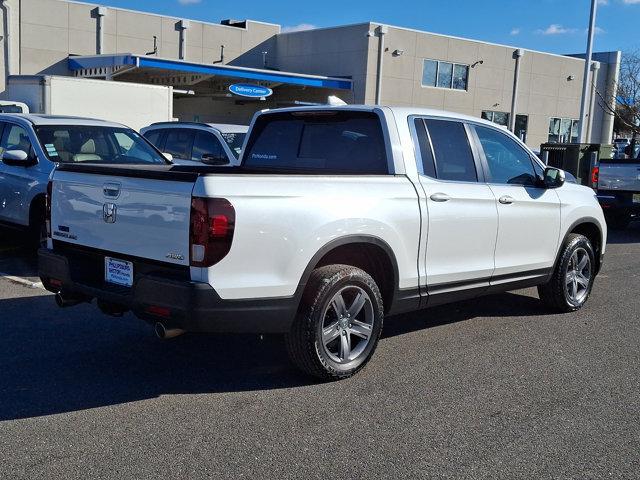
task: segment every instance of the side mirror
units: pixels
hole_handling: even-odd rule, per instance
[[[207,165],[218,166],[228,165],[230,162],[227,156],[223,153],[219,154],[202,154],[202,163]]]
[[[549,188],[549,189],[561,187],[565,182],[565,172],[559,169],[551,167],[547,167],[544,172],[543,185],[544,183],[545,188]]]
[[[165,152],[163,152],[163,154],[164,158],[170,162],[173,162],[173,155],[169,153]]]
[[[2,157],[2,161],[7,165],[20,166],[29,166],[33,164],[29,159],[27,152],[20,150],[8,150],[3,153]]]

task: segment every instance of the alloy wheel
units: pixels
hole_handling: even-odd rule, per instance
[[[572,302],[579,305],[585,301],[589,291],[592,273],[591,270],[591,261],[588,252],[583,248],[578,248],[573,253],[569,261],[565,278],[565,284],[567,295]]]
[[[358,286],[347,286],[338,291],[332,298],[325,308],[323,315],[321,338],[322,346],[329,357],[337,363],[343,364],[353,361],[364,352],[371,340],[375,318],[373,304],[367,292]]]

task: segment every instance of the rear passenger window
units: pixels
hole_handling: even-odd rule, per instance
[[[432,142],[435,161],[437,178],[443,180],[474,182],[478,180],[473,156],[466,131],[463,124],[455,121],[428,119],[425,122]]]
[[[144,136],[148,141],[158,148],[160,148],[160,139],[162,132],[162,130],[152,130],[154,131],[147,132]]]
[[[168,130],[164,151],[164,152],[169,153],[174,157],[180,159],[191,159],[191,152],[194,139],[194,131],[189,129],[176,129]]]
[[[371,112],[343,111],[302,111],[261,115],[253,127],[244,157],[244,165],[248,167],[325,174],[349,174],[388,174],[388,166],[384,138],[380,120],[376,114]]]
[[[196,135],[193,147],[192,160],[197,161],[201,161],[204,154],[212,155],[218,158],[222,157],[223,151],[219,140],[214,134],[203,131],[198,131]]]
[[[419,153],[418,161],[421,161],[423,174],[434,178],[436,177],[435,166],[431,147],[424,122],[424,120],[420,118],[416,118],[414,122],[417,138]]]

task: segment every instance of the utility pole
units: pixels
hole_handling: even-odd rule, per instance
[[[512,99],[509,122],[509,130],[515,133],[517,106],[518,89],[520,73],[521,58],[524,54],[524,52],[521,48],[514,51],[513,56],[515,60],[515,64],[514,77]]]
[[[376,28],[375,32],[379,38],[378,51],[377,76],[376,86],[375,101],[376,106],[381,104],[382,86],[383,65],[384,55],[384,37],[388,32],[388,26],[384,25],[381,25]]]
[[[591,6],[587,45],[587,49],[585,61],[583,83],[580,112],[578,139],[579,143],[584,143],[586,139],[587,128],[586,119],[586,114],[588,103],[588,94],[590,90],[589,85],[590,71],[592,60],[593,42],[595,30],[595,25],[597,4],[598,0],[591,0]]]

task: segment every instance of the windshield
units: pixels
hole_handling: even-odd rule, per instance
[[[71,125],[51,125],[36,127],[36,133],[43,149],[51,161],[63,163],[79,162],[121,164],[167,164],[167,160],[139,134],[129,128],[121,127]]]
[[[225,133],[221,133],[221,135],[233,153],[236,158],[239,158],[242,148],[246,133],[234,132],[227,132]]]

